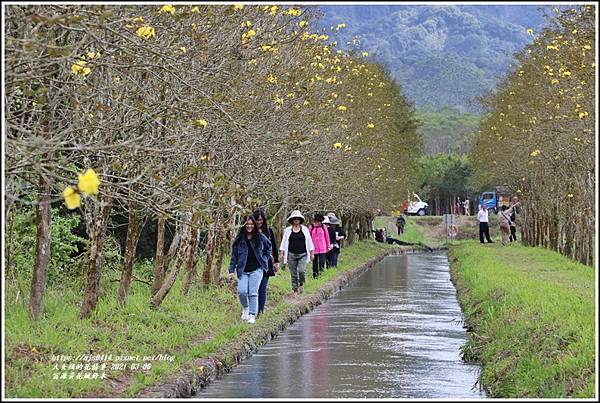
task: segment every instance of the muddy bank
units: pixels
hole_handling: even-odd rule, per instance
[[[392,249],[372,258],[364,264],[342,274],[311,294],[291,296],[286,302],[288,306],[283,313],[266,321],[258,321],[251,330],[236,340],[224,346],[208,358],[197,359],[185,365],[177,372],[161,380],[158,384],[146,387],[136,394],[136,398],[184,398],[193,396],[201,389],[218,377],[228,372],[242,360],[252,355],[261,346],[276,336],[303,315],[311,311],[342,289],[346,287],[356,278],[371,268],[386,256],[394,254],[411,253],[421,253],[422,249],[403,246]]]

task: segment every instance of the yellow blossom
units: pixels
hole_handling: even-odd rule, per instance
[[[192,124],[198,127],[204,128],[207,126],[208,122],[204,119],[197,119],[192,121]]]
[[[302,27],[306,27],[308,24],[308,22],[304,20],[303,20],[299,22],[299,26]]]
[[[575,196],[571,193],[568,193],[567,196],[568,198],[572,198]]]
[[[160,8],[159,13],[167,13],[174,14],[175,12],[175,7],[171,5],[165,5]]]
[[[587,44],[583,46],[583,49],[587,50],[591,50],[591,46],[588,44]]]
[[[275,96],[274,101],[274,103],[279,105],[283,105],[284,101],[285,100],[279,97],[280,96]]]
[[[269,74],[267,77],[267,81],[268,81],[273,84],[277,83],[277,77],[273,76],[275,75]]]
[[[87,52],[86,55],[88,59],[93,59],[97,57],[100,57],[100,52]]]
[[[552,84],[554,85],[559,83],[559,80],[555,79],[554,78],[551,82],[551,84]]]
[[[534,150],[530,153],[530,156],[535,157],[541,154],[541,151],[538,149]]]
[[[562,74],[563,77],[569,77],[571,76],[571,72],[569,71],[564,71]]]
[[[372,123],[368,123],[367,127],[369,128],[373,128],[376,126]]]
[[[527,31],[527,32],[529,35],[533,35],[533,30],[532,28],[528,28]]]
[[[180,47],[180,51],[181,49],[182,53],[186,53],[187,52],[187,48],[185,47]]]
[[[142,38],[144,39],[148,39],[151,37],[155,37],[156,35],[155,30],[153,27],[147,26],[142,26],[137,29],[136,34],[137,36]]]
[[[79,193],[71,186],[69,186],[63,191],[63,195],[65,199],[65,203],[69,209],[74,209],[80,206],[80,202],[81,202]]]
[[[135,22],[144,22],[144,20],[142,16],[139,16],[135,18],[132,20]]]
[[[347,109],[348,108],[343,105],[339,105],[337,109],[341,111],[346,111]]]
[[[76,75],[79,74],[85,76],[89,75],[91,71],[90,67],[85,67],[87,63],[86,61],[82,60],[78,60],[78,61],[74,63],[71,67],[71,69],[72,73]]]
[[[333,145],[335,149],[340,149],[342,146],[343,145],[339,142],[337,142]]]
[[[98,193],[98,188],[100,184],[100,180],[92,168],[86,170],[84,174],[78,174],[78,189],[89,195]]]
[[[366,57],[370,54],[369,53],[365,51],[366,52],[362,52],[362,56],[365,57]]]
[[[578,115],[580,119],[582,119],[586,117],[587,115],[588,117],[588,112],[586,111],[581,111],[583,112],[579,112]]]
[[[244,7],[244,5],[240,4],[235,4],[234,6],[233,4],[233,9],[236,10],[242,10]]]
[[[194,13],[195,13],[199,14],[200,12],[199,8],[200,7],[196,6],[192,8],[191,12]]]

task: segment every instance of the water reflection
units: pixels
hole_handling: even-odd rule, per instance
[[[279,336],[261,348],[256,354],[244,361],[229,374],[209,385],[198,394],[197,398],[473,398],[484,398],[484,394],[474,387],[479,366],[462,363],[458,348],[467,341],[465,331],[460,324],[461,313],[450,278],[447,257],[441,254],[389,256],[334,297],[297,321]]]

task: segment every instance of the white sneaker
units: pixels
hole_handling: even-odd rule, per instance
[[[252,324],[255,323],[255,315],[249,314],[247,322],[248,323]]]
[[[247,321],[249,318],[249,307],[245,307],[247,308],[243,308],[242,313],[241,319],[244,321]]]

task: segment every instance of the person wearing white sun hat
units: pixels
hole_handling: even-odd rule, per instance
[[[299,210],[294,210],[290,215],[287,220],[290,225],[284,231],[280,247],[280,261],[288,265],[290,269],[292,288],[294,292],[302,293],[304,284],[306,279],[306,268],[308,261],[314,259],[314,246],[309,232],[307,227],[303,225],[304,221],[304,217]]]

